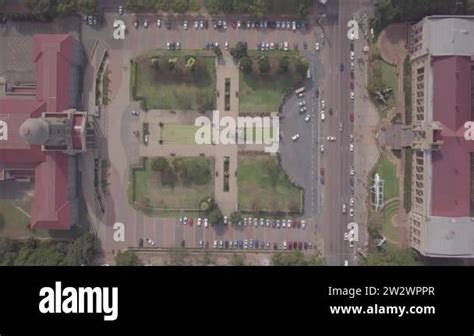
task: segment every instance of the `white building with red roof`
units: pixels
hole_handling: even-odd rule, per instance
[[[4,180],[34,181],[34,193],[31,211],[31,225],[32,229],[67,230],[78,221],[77,170],[76,155],[86,150],[85,134],[87,114],[76,109],[80,107],[81,87],[81,77],[83,61],[83,51],[81,45],[68,34],[40,34],[33,37],[33,59],[36,82],[32,84],[18,85],[7,83],[4,95],[0,99],[0,187]]]

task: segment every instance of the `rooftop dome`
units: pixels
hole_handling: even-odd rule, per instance
[[[47,141],[48,137],[48,126],[47,122],[43,119],[39,118],[30,118],[25,120],[21,126],[19,130],[21,137],[26,140],[29,144],[36,145],[42,145]]]

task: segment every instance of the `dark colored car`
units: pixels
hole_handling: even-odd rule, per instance
[[[185,246],[185,242],[184,238],[181,242],[181,247],[184,248]]]
[[[165,20],[165,25],[168,30],[171,29],[171,24],[169,20]]]
[[[298,246],[298,244],[295,240],[293,243],[293,249],[295,249],[296,250]]]
[[[144,242],[142,238],[140,238],[139,241],[138,246],[139,244],[139,248],[142,248],[144,244]]]
[[[333,107],[329,108],[329,113],[332,117],[333,112],[333,108],[331,108]]]
[[[265,248],[265,244],[264,241],[261,241],[260,244],[260,249],[264,249]]]
[[[324,176],[321,176],[320,179],[320,183],[322,184],[326,183],[325,182]]]
[[[274,250],[278,249],[278,245],[275,241],[273,244],[273,249],[276,249]]]
[[[354,79],[354,72],[352,71],[351,70],[350,75],[351,79]]]
[[[301,250],[303,249],[303,243],[300,241],[298,244],[298,249]]]
[[[240,240],[238,245],[240,249],[243,249],[243,245],[244,245],[242,240]]]
[[[308,248],[308,242],[304,242],[304,249],[307,250]]]
[[[350,44],[350,50],[353,51],[354,51],[354,44],[352,41]]]
[[[226,240],[224,244],[226,249],[229,248],[229,242]]]
[[[205,246],[207,250],[209,247],[209,241],[206,241],[206,242]]]
[[[340,71],[343,72],[344,70],[344,64],[341,63],[340,66]]]
[[[324,167],[320,167],[320,172],[321,176],[324,176]]]
[[[193,218],[189,218],[188,223],[191,227],[193,224]]]
[[[350,121],[353,122],[354,122],[354,114],[352,111],[350,114]]]
[[[293,243],[290,241],[288,241],[287,245],[288,243],[288,249],[291,250],[292,250],[293,246]]]
[[[255,247],[256,248],[258,249],[259,245],[259,241],[257,240],[254,241]]]
[[[354,89],[354,83],[351,79],[350,83],[350,87],[353,91]]]
[[[300,220],[296,220],[295,223],[296,226],[299,230],[301,227],[301,221]]]
[[[319,89],[316,89],[316,98],[319,98],[320,94],[320,93]]]

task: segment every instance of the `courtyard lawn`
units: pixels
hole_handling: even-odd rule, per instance
[[[142,56],[135,60],[137,65],[135,70],[130,74],[136,76],[136,80],[135,99],[144,99],[147,109],[183,110],[194,110],[205,111],[214,109],[216,105],[216,80],[215,57],[201,52],[189,51],[172,52],[158,51],[157,52]],[[186,67],[187,60],[191,54],[194,58],[195,62],[192,70]],[[169,60],[175,60],[175,66],[171,71],[169,67]],[[157,67],[152,66],[152,58],[157,58]],[[131,83],[135,82],[132,78]]]
[[[399,197],[399,179],[396,173],[396,166],[389,160],[385,154],[381,154],[381,156],[377,165],[375,172],[379,174],[380,178],[384,180],[384,200],[388,200],[395,197]]]
[[[200,126],[189,125],[173,124],[164,124],[161,130],[161,139],[164,144],[195,144],[195,135],[198,130]]]
[[[239,208],[241,211],[264,212],[276,213],[281,212],[290,212],[299,213],[302,209],[302,199],[303,193],[302,189],[295,186],[287,177],[279,164],[277,157],[264,155],[256,156],[250,156],[240,155],[238,161]]]
[[[374,78],[374,73],[376,72],[380,73],[381,80],[383,84],[382,87],[385,88],[391,88],[392,92],[388,96],[386,100],[388,104],[384,104],[377,99],[373,99],[374,102],[379,111],[381,117],[384,118],[386,117],[389,110],[394,106],[398,93],[398,78],[395,67],[381,60],[373,60],[370,65],[369,76],[369,89],[370,87],[370,82],[377,82],[378,80]]]
[[[168,163],[169,168],[164,172],[153,171],[152,166],[153,158],[144,158],[144,168],[131,168],[130,181],[130,200],[136,208],[149,215],[157,215],[160,210],[190,211],[199,209],[200,202],[204,197],[209,196],[213,197],[214,190],[212,174],[214,170],[214,162],[207,158],[196,157],[198,158],[173,158],[165,159]],[[178,159],[180,164],[185,167],[184,171],[196,170],[196,166],[208,172],[200,182],[186,181],[177,169],[174,163]]]
[[[399,209],[400,203],[397,199],[392,201],[385,206],[383,210],[383,214],[384,220],[382,224],[382,231],[385,237],[389,240],[397,244],[399,240],[399,230],[392,223],[392,219]]]
[[[262,113],[277,112],[285,96],[297,86],[304,78],[298,73],[297,73],[294,66],[296,53],[290,52],[271,51],[264,54],[251,51],[249,51],[249,55],[253,60],[253,69],[251,73],[247,74],[240,70],[239,108],[241,113],[255,114]],[[258,69],[257,58],[263,55],[268,56],[271,68],[269,74],[261,74]],[[280,58],[284,56],[288,56],[290,61],[289,68],[287,73],[279,73],[279,66]]]
[[[31,207],[31,198],[27,196],[27,199],[21,201],[13,200],[0,200],[0,236],[4,236],[12,238],[44,237],[49,237],[49,234],[47,230],[30,230],[28,227],[30,223],[30,219],[29,215]]]

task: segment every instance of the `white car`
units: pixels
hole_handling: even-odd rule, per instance
[[[344,232],[344,241],[348,241],[348,232]]]
[[[187,225],[188,219],[189,218],[185,217],[183,219],[183,225]]]
[[[350,205],[351,207],[354,206],[355,201],[353,197],[351,197],[350,200]]]
[[[350,95],[350,99],[354,99],[354,95],[355,96],[353,91],[351,91]]]
[[[189,29],[188,28],[188,21],[185,20],[183,24],[184,31],[185,30]]]
[[[119,6],[118,9],[119,15],[123,15],[123,6]]]
[[[223,222],[225,225],[228,224],[228,218],[229,217],[225,216],[224,215]]]
[[[287,226],[287,224],[286,219],[283,219],[282,222],[282,228],[286,228]]]
[[[217,243],[218,245],[217,240],[214,240],[213,244],[213,248],[217,248]]]
[[[351,167],[350,170],[350,175],[353,176],[355,175],[355,171],[354,167]]]
[[[156,24],[158,28],[161,28],[161,20],[159,19],[158,18]]]
[[[308,116],[307,114],[304,120],[307,122],[309,122],[311,119],[311,115],[308,114]]]
[[[202,222],[202,220],[203,219],[199,218],[197,220],[197,226],[201,226]]]
[[[169,42],[167,42],[166,45],[167,50],[170,50],[171,48],[171,43]]]
[[[292,23],[292,30],[295,31],[296,31],[296,23],[294,20]]]
[[[346,205],[344,202],[342,205],[342,212],[344,215],[347,211]]]
[[[299,139],[300,137],[300,135],[298,134],[294,134],[296,135],[292,136],[292,140],[295,141]]]
[[[324,121],[325,119],[325,111],[323,110],[321,110],[321,120]]]
[[[351,208],[350,207],[349,212],[350,217],[353,217],[354,215],[354,210],[355,209]]]
[[[241,21],[237,21],[237,29],[240,29],[241,27]]]
[[[283,241],[283,249],[286,250],[287,248],[287,242],[285,241]]]
[[[274,50],[275,46],[273,42],[271,42],[270,45],[270,50]]]
[[[196,21],[195,20],[194,27],[196,30],[199,29],[199,23],[200,22]]]
[[[228,41],[225,41],[224,47],[225,45],[225,50],[229,50],[229,45]]]
[[[148,20],[146,19],[145,18],[144,22],[143,26],[144,24],[144,28],[147,28],[148,26]]]
[[[305,101],[304,100],[299,102],[298,101],[298,106],[300,106],[300,107],[305,105]]]
[[[288,219],[287,224],[288,228],[291,228],[292,226],[292,220],[290,219]]]
[[[339,126],[339,131],[342,132],[343,130],[343,125],[340,121]]]
[[[351,70],[354,70],[355,66],[354,62],[351,62],[351,64],[350,62]]]
[[[209,224],[208,223],[208,218],[204,218],[204,227],[207,228],[208,228]]]
[[[305,229],[306,226],[305,221],[306,220],[302,220],[301,223],[301,228],[304,229]]]
[[[336,138],[333,136],[328,136],[327,139],[329,141],[336,141]]]
[[[270,220],[268,219],[266,219],[266,227],[270,227]]]
[[[325,108],[326,104],[325,106],[325,100],[321,100],[321,104],[320,102],[321,108]]]
[[[354,243],[351,239],[349,242],[349,245],[351,248],[354,247]]]
[[[258,219],[256,218],[254,218],[254,227],[258,227]]]
[[[180,50],[181,48],[180,42],[176,42],[175,45],[176,50]]]
[[[354,147],[352,143],[350,143],[349,149],[352,153],[354,151]]]
[[[320,146],[320,152],[323,153],[324,151],[324,146],[322,143]]]
[[[204,29],[204,21],[201,20],[199,23],[199,25],[200,29]]]
[[[355,58],[355,56],[354,51],[351,51],[350,54],[350,58],[352,62]]]
[[[350,134],[350,142],[353,142],[354,138],[353,134]]]
[[[320,50],[320,45],[317,41],[315,44],[315,50],[318,51]]]
[[[283,45],[283,49],[284,51],[288,51],[289,50],[288,47],[288,43],[286,40]]]

